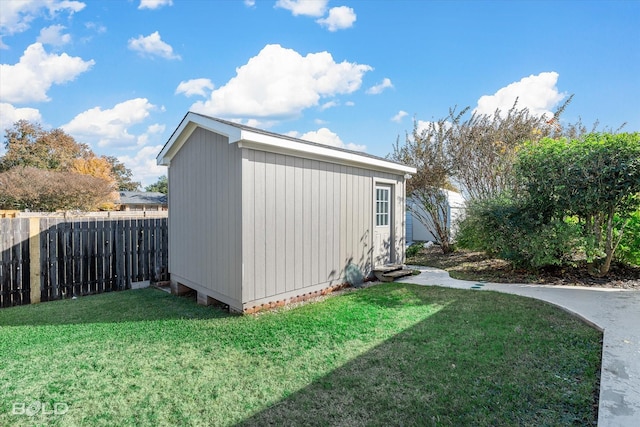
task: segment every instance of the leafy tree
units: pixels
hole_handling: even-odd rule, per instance
[[[91,157],[92,153],[88,145],[76,142],[73,138],[60,129],[48,131],[43,130],[41,126],[24,120],[20,120],[14,124],[12,128],[7,129],[5,135],[5,143],[6,153],[0,160],[0,171],[6,171],[14,167],[33,167],[41,169],[60,171],[69,170],[75,159]]]
[[[114,156],[102,156],[106,161],[110,163],[112,171],[113,177],[115,178],[117,185],[117,190],[122,191],[138,191],[141,185],[140,182],[134,181],[132,180],[133,172],[129,169],[121,162]]]
[[[13,127],[6,130],[5,138],[6,154],[0,158],[0,172],[28,168],[20,172],[19,176],[28,175],[40,179],[44,174],[35,174],[30,168],[54,172],[68,172],[77,175],[84,175],[100,179],[105,181],[97,185],[95,181],[80,178],[76,180],[74,188],[81,184],[96,185],[99,191],[95,193],[94,188],[86,188],[85,193],[91,197],[95,194],[102,194],[102,189],[106,185],[112,188],[112,192],[117,189],[136,190],[140,184],[131,180],[132,172],[114,157],[105,156],[99,157],[94,154],[88,145],[76,142],[74,138],[59,129],[48,131],[43,130],[39,124],[22,120],[15,123]],[[43,200],[41,207],[46,206],[53,210],[60,210],[73,203],[68,203],[61,198],[57,199],[50,197],[43,180],[42,185],[33,185],[41,190],[43,199],[52,200],[58,200],[61,204],[57,206]],[[112,200],[115,195],[106,193],[103,203],[99,204],[80,202],[81,206],[96,206],[106,210],[113,207]],[[65,197],[74,194],[82,198],[82,194],[70,192],[64,192]],[[50,188],[56,188],[56,182],[50,182]],[[19,186],[13,185],[12,191],[18,191]],[[18,183],[29,184],[18,179]],[[48,174],[50,178],[55,179],[54,175]],[[23,198],[28,193],[21,193]],[[29,202],[30,207],[36,202]]]
[[[445,119],[428,123],[426,128],[420,130],[416,122],[411,136],[407,135],[402,146],[397,140],[393,152],[389,157],[395,161],[415,167],[417,171],[407,182],[406,192],[409,198],[407,208],[418,220],[436,239],[444,253],[449,253],[452,249],[450,242],[451,238],[451,226],[449,222],[447,189],[452,187],[450,179],[453,175],[455,164],[448,146],[455,125],[466,110],[457,114],[452,110],[450,114],[452,123]]]
[[[79,210],[87,211],[98,209],[106,203],[115,201],[113,187],[108,181],[96,177],[69,172],[45,170],[32,167],[14,167],[8,171],[0,173],[0,209],[12,209],[36,211]]]
[[[582,138],[569,140],[545,138],[538,142],[525,145],[518,155],[516,170],[518,189],[527,200],[532,208],[545,222],[576,216],[583,226],[583,233],[594,255],[602,254],[603,259],[599,268],[601,275],[609,271],[614,254],[622,238],[624,229],[632,214],[640,208],[640,133],[591,133]]]
[[[562,132],[563,128],[559,124],[559,117],[570,102],[571,96],[556,112],[552,118],[530,114],[528,109],[518,109],[517,101],[505,114],[499,109],[491,115],[473,113],[469,119],[461,120],[469,108],[465,108],[459,114],[452,108],[447,117],[428,124],[426,130],[418,131],[415,122],[412,137],[408,136],[402,147],[397,140],[391,159],[416,167],[419,172],[407,183],[407,194],[411,197],[407,208],[436,238],[446,253],[450,250],[451,225],[448,221],[448,202],[444,188],[460,188],[466,199],[479,200],[495,198],[511,187],[513,179],[513,166],[519,146],[528,140],[535,140]],[[571,130],[578,133],[582,128],[574,125]]]
[[[115,187],[116,181],[114,177],[113,178],[112,168],[109,162],[104,157],[100,157],[90,156],[92,157],[74,159],[69,170],[69,172],[92,176],[103,179]]]
[[[160,176],[157,182],[146,187],[144,191],[151,192],[159,192],[164,194],[168,194],[168,180],[166,175],[161,175],[163,176]]]
[[[454,161],[455,167],[452,178],[468,198],[474,200],[493,198],[511,187],[513,176],[513,168],[518,147],[526,141],[535,141],[547,136],[563,132],[563,128],[559,125],[559,117],[571,101],[572,95],[554,114],[551,118],[531,114],[527,108],[518,109],[518,99],[505,114],[498,108],[493,115],[473,113],[471,117],[464,121],[452,120],[454,126],[449,136],[448,148]],[[569,125],[568,130],[579,132],[581,127]]]

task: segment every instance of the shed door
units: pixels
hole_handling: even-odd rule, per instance
[[[393,253],[392,234],[394,217],[393,216],[393,190],[391,185],[376,184],[374,198],[374,243],[374,265],[378,266],[391,263],[393,259]]]

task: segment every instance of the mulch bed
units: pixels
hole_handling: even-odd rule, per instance
[[[470,280],[487,281],[501,283],[529,283],[538,284],[608,288],[633,289],[640,290],[640,267],[614,263],[606,276],[600,277],[590,271],[588,265],[579,265],[567,267],[549,267],[533,272],[514,268],[509,262],[503,260],[491,258],[483,253],[459,250],[449,254],[443,254],[439,246],[433,246],[421,250],[417,256],[407,260],[407,264],[424,265],[444,269],[450,272],[453,277]]]

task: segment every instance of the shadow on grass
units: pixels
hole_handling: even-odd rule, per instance
[[[442,290],[443,299],[439,300],[437,288],[430,293],[411,292],[415,304],[438,304],[443,308],[421,321],[267,408],[242,421],[238,426],[404,425],[595,425],[594,400],[598,394],[597,383],[600,347],[598,333],[567,314],[543,303],[516,297],[487,292],[481,294],[463,290]],[[397,300],[388,292],[379,292],[373,287],[370,292],[359,292],[351,296],[362,303],[394,308],[411,304],[399,291]],[[411,289],[411,285],[398,285],[398,290]],[[452,300],[452,294],[461,296]]]
[[[195,297],[178,297],[154,288],[120,291],[80,297],[76,299],[68,299],[0,309],[0,326],[20,326],[59,325],[105,323],[187,319],[206,319],[232,317],[227,311],[217,307],[205,307],[197,305]]]

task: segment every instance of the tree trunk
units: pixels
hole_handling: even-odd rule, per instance
[[[613,240],[613,228],[614,210],[611,208],[608,214],[607,223],[605,245],[605,258],[603,262],[600,267],[600,275],[603,276],[607,274],[610,269],[615,248]]]

